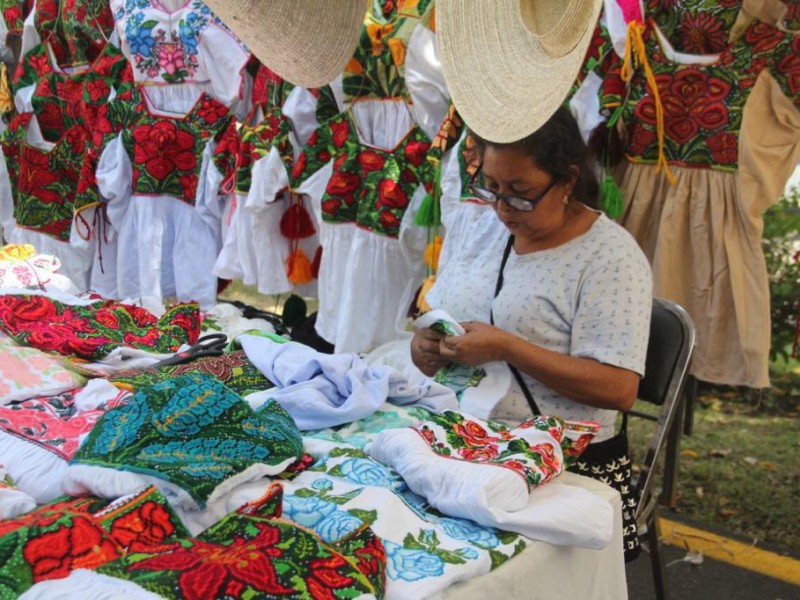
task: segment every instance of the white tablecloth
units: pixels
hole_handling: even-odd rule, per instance
[[[615,490],[597,480],[564,472],[562,481],[589,490],[611,503],[615,513],[614,536],[610,544],[603,550],[594,550],[552,545],[541,542],[531,544],[519,555],[487,574],[450,587],[442,596],[444,600],[510,600],[520,598],[528,600],[551,600],[556,598],[588,600],[626,600],[628,596],[623,549],[620,496]]]

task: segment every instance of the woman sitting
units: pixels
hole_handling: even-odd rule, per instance
[[[627,412],[636,400],[639,378],[643,376],[652,304],[652,285],[649,264],[632,236],[595,208],[600,189],[576,122],[567,108],[562,107],[536,132],[513,144],[498,144],[476,139],[481,166],[471,185],[473,195],[494,207],[477,216],[468,203],[462,203],[445,219],[448,259],[425,299],[432,308],[444,309],[467,330],[462,336],[445,336],[431,329],[418,330],[411,343],[412,361],[428,376],[452,362],[472,366],[498,361],[508,363],[517,381],[502,398],[487,398],[484,416],[515,425],[531,416],[533,411],[569,419],[598,421],[602,427],[577,470],[591,476],[592,446],[614,437],[617,412]],[[625,522],[626,546],[639,547],[630,509]],[[624,508],[636,507],[630,489],[622,489]]]

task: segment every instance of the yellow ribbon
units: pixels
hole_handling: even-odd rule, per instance
[[[663,167],[665,175],[669,183],[674,185],[677,179],[671,172],[666,157],[664,146],[664,113],[659,91],[655,77],[647,58],[643,33],[645,29],[644,23],[637,21],[631,21],[628,25],[626,37],[625,55],[621,71],[622,82],[628,83],[634,75],[633,62],[634,58],[644,69],[646,79],[652,91],[656,113],[656,128],[658,147],[658,159],[656,165],[657,172]]]

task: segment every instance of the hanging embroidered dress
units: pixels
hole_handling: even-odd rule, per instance
[[[104,200],[110,225],[116,235],[113,271],[116,275],[116,296],[123,297],[155,296],[159,298],[176,297],[181,301],[195,300],[204,308],[210,308],[216,301],[217,279],[211,272],[219,252],[222,203],[219,194],[220,185],[233,169],[233,156],[224,140],[235,135],[233,116],[225,106],[204,93],[197,98],[192,106],[180,113],[159,111],[150,103],[149,89],[139,88],[132,102],[120,102],[117,113],[124,113],[129,120],[119,135],[106,144],[99,161],[96,177],[99,191]]]
[[[90,65],[66,71],[54,61],[50,44],[41,44],[26,55],[17,74],[15,103],[19,114],[4,135],[3,148],[11,186],[10,195],[4,195],[0,203],[13,206],[14,222],[5,223],[6,237],[16,243],[31,243],[41,252],[57,255],[62,262],[62,273],[71,278],[80,289],[88,289],[93,250],[84,243],[76,243],[73,221],[77,212],[86,205],[98,201],[91,186],[83,182],[84,172],[96,154],[93,145],[105,122],[100,116],[107,110],[107,102],[131,86],[132,75],[127,61],[119,51],[109,44]]]
[[[224,244],[214,268],[215,275],[224,278],[242,280],[245,285],[254,285],[261,294],[280,294],[293,291],[295,287],[287,274],[287,263],[294,243],[307,255],[313,256],[319,246],[318,236],[312,234],[301,240],[292,241],[282,235],[280,223],[293,199],[287,193],[268,196],[262,193],[263,169],[270,153],[276,153],[275,160],[286,169],[291,168],[296,140],[295,127],[302,128],[310,121],[316,130],[318,114],[331,116],[339,111],[330,95],[296,87],[284,81],[262,66],[255,77],[252,95],[254,107],[239,129],[239,144],[236,154],[236,167],[231,199],[224,222]],[[316,296],[316,285],[305,285],[298,290],[305,296]],[[292,119],[282,110],[288,105],[296,108],[289,108]],[[313,102],[300,101],[300,96],[313,98]]]
[[[337,352],[361,352],[402,336],[405,330],[406,312],[424,275],[422,253],[427,242],[425,228],[414,225],[413,219],[419,205],[433,182],[433,167],[426,157],[431,141],[418,125],[412,124],[394,148],[387,149],[365,143],[349,109],[321,126],[310,139],[285,182],[294,192],[311,195],[320,225],[320,238],[323,248],[320,267],[319,286],[320,303],[316,326],[319,335],[334,344]]]
[[[243,73],[250,55],[245,48],[200,0],[111,0],[110,4],[115,20],[121,48],[133,66],[135,82],[150,86],[149,93],[154,105],[161,110],[170,110],[197,96],[198,91],[203,91],[226,106],[234,109],[241,101]]]
[[[76,68],[92,63],[106,46],[114,28],[114,20],[108,2],[89,0],[36,0],[32,15],[25,21],[20,51],[20,56],[24,57],[33,49],[44,41],[51,47],[54,59],[64,68]]]
[[[676,182],[672,185],[656,166],[659,159],[656,104],[644,73],[638,70],[629,84],[624,106],[626,166],[620,183],[626,205],[621,222],[636,238],[653,266],[654,294],[683,304],[692,316],[699,334],[691,372],[703,381],[759,388],[769,386],[768,365],[770,335],[769,288],[761,241],[763,211],[777,200],[800,155],[800,39],[753,19],[718,56],[690,57],[677,55],[652,20],[645,33],[648,54],[663,107],[664,136],[663,151]]]

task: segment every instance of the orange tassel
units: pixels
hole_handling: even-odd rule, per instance
[[[426,295],[433,286],[436,280],[435,276],[428,276],[423,282],[417,297],[417,307],[422,314],[431,310],[431,308],[428,304],[425,298]]]
[[[290,240],[297,240],[306,238],[315,234],[316,230],[308,212],[301,201],[292,204],[282,217],[280,223],[281,234],[286,238]]]
[[[430,243],[429,243],[424,252],[423,259],[430,270],[435,272],[438,267],[439,257],[441,252],[442,240],[441,236],[435,236],[434,240]]]
[[[309,284],[313,279],[311,265],[309,260],[302,249],[298,248],[286,259],[287,277],[294,286]]]
[[[322,247],[321,245],[317,247],[312,263],[311,268],[312,274],[315,279],[319,279],[319,274],[321,261],[322,251]]]

